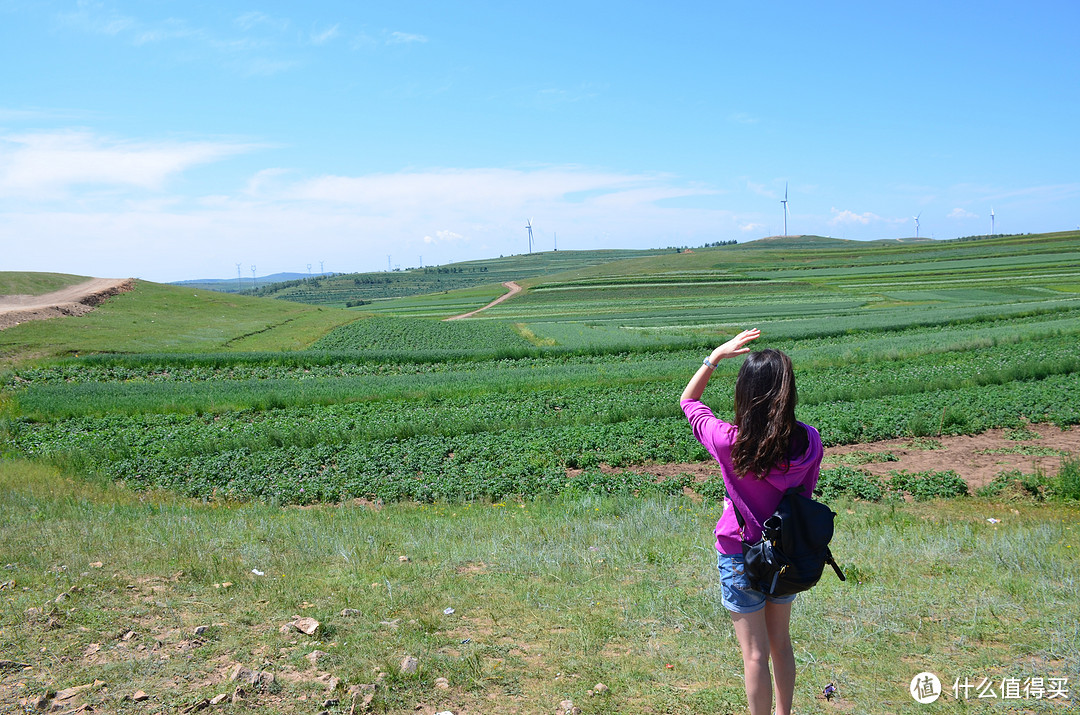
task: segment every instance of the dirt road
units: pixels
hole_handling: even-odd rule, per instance
[[[462,319],[470,317],[478,313],[502,302],[512,297],[523,290],[516,282],[510,281],[502,283],[510,291],[499,297],[493,301],[479,309],[463,314],[443,319],[447,321]]]
[[[41,320],[55,317],[84,315],[113,295],[132,290],[135,284],[133,279],[92,279],[85,282],[43,295],[0,295],[0,330],[32,320]]]

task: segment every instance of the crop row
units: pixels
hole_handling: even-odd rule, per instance
[[[24,418],[42,421],[85,415],[133,415],[143,413],[227,414],[237,410],[264,410],[377,402],[392,421],[395,411],[458,399],[462,409],[476,412],[471,421],[491,421],[486,413],[511,395],[532,415],[545,413],[534,404],[556,390],[567,411],[564,418],[584,408],[590,417],[589,404],[621,401],[625,408],[656,415],[655,403],[668,404],[695,367],[696,352],[566,359],[488,362],[487,369],[441,369],[423,373],[400,372],[340,377],[314,371],[292,378],[186,381],[150,376],[125,382],[116,381],[61,383],[50,380],[34,382],[12,394]],[[797,344],[793,352],[801,397],[805,404],[1035,379],[1080,371],[1073,335],[977,347],[945,352],[915,353],[901,359],[876,359],[833,351],[801,354]],[[728,380],[736,365],[726,362],[716,380]],[[448,432],[460,421],[455,414],[440,420]],[[423,425],[423,415],[410,417]],[[393,402],[409,403],[404,409]]]
[[[161,444],[190,438],[182,430],[159,424],[154,430],[136,421],[130,430],[101,421],[94,428],[78,430],[76,421],[20,430],[13,436],[15,450],[142,487],[165,487],[204,497],[259,498],[298,503],[359,497],[390,499],[448,499],[499,498],[511,494],[527,496],[561,490],[570,469],[703,460],[708,458],[681,417],[631,417],[619,421],[566,424],[452,434],[422,434],[406,438],[362,440],[304,445],[285,439],[257,450],[244,447],[205,451],[162,449]],[[799,418],[818,427],[826,443],[833,444],[914,435],[979,432],[992,427],[1020,425],[1022,419],[1080,424],[1080,385],[1073,375],[1059,375],[1042,380],[929,392],[847,402],[823,403],[801,407]]]

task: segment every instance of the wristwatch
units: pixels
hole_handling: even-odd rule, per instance
[[[702,365],[708,366],[713,369],[716,369],[718,366],[718,364],[714,364],[709,361],[708,357],[704,357]]]

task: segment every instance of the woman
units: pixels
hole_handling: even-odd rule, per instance
[[[751,328],[713,350],[683,391],[680,402],[696,437],[720,465],[727,494],[724,510],[715,530],[723,605],[730,611],[743,659],[745,688],[751,715],[768,715],[772,710],[772,698],[775,691],[776,715],[790,715],[795,681],[795,663],[789,628],[793,596],[771,598],[752,588],[743,572],[742,541],[756,542],[761,536],[763,522],[774,512],[787,488],[803,486],[802,493],[810,498],[818,479],[823,450],[817,430],[794,419],[796,392],[790,359],[777,349],[751,353],[746,345],[760,336],[759,330]],[[719,419],[699,400],[718,361],[749,353],[736,379],[734,425]],[[733,506],[743,515],[746,527],[741,530]]]

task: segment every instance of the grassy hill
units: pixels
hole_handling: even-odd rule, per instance
[[[0,331],[0,362],[13,363],[30,359],[102,352],[123,353],[150,352],[190,352],[301,349],[335,327],[354,320],[357,316],[354,312],[248,297],[138,281],[135,290],[113,297],[88,315],[29,322]],[[42,293],[86,280],[80,277],[25,273],[3,275],[4,287],[18,287],[20,291]]]
[[[599,266],[633,257],[674,253],[674,249],[636,250],[554,251],[509,256],[401,271],[341,274],[290,281],[258,288],[254,295],[322,305],[344,306],[348,303],[436,293],[505,282],[592,266]]]
[[[24,272],[0,271],[0,295],[41,295],[55,291],[87,281],[89,277],[66,274],[54,273]]]

